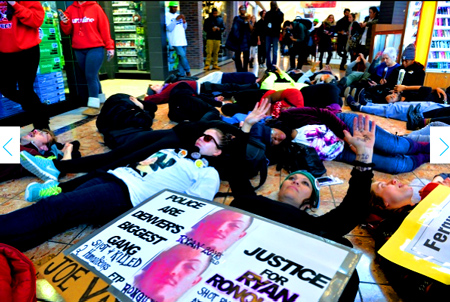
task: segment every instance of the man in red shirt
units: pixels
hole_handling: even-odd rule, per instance
[[[36,75],[40,57],[40,52],[39,45],[41,41],[39,37],[39,28],[42,24],[44,20],[44,9],[39,1],[0,1],[0,59],[2,66],[2,71],[0,74],[0,93],[9,99],[22,105],[23,110],[30,113],[34,127],[40,129],[49,129],[49,118],[46,108],[34,91],[33,86]]]

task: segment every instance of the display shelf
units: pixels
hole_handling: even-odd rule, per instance
[[[439,1],[437,6],[434,24],[432,34],[427,63],[426,68],[426,72],[439,73],[448,73],[450,69],[450,2]]]

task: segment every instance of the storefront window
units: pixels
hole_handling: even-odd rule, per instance
[[[149,64],[147,46],[147,41],[145,31],[145,24],[146,20],[144,12],[145,8],[145,2],[141,1],[112,1],[113,13],[113,19],[117,56],[118,68],[119,72],[132,70],[141,71],[149,71]]]

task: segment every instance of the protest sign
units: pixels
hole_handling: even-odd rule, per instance
[[[109,286],[107,290],[121,301],[155,301],[159,302],[182,301],[196,302],[207,301],[223,302],[242,301],[273,301],[286,302],[337,301],[361,256],[360,252],[325,239],[233,208],[168,190],[164,190],[106,225],[66,251],[64,255],[94,273]],[[68,280],[67,284],[76,284],[76,280]],[[51,278],[46,278],[60,291]],[[67,301],[73,301],[61,292]]]
[[[450,286],[450,188],[440,185],[433,190],[430,194],[417,205],[405,219],[400,227],[388,241],[383,246],[379,251],[380,255],[397,264],[441,282]]]

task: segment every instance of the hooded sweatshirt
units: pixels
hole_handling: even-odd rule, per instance
[[[102,8],[94,1],[87,1],[81,5],[75,0],[73,4],[68,7],[65,13],[69,20],[67,23],[60,22],[62,31],[67,35],[72,34],[72,47],[75,49],[84,49],[98,47],[104,47],[108,50],[114,50],[114,40],[111,39],[109,22],[107,17]]]
[[[43,22],[45,13],[40,1],[18,1],[12,6],[13,12],[11,20],[8,20],[7,15],[8,6],[6,1],[0,1],[0,42],[0,53],[10,53],[19,52],[33,47],[39,44],[41,40],[39,37],[39,28]]]

